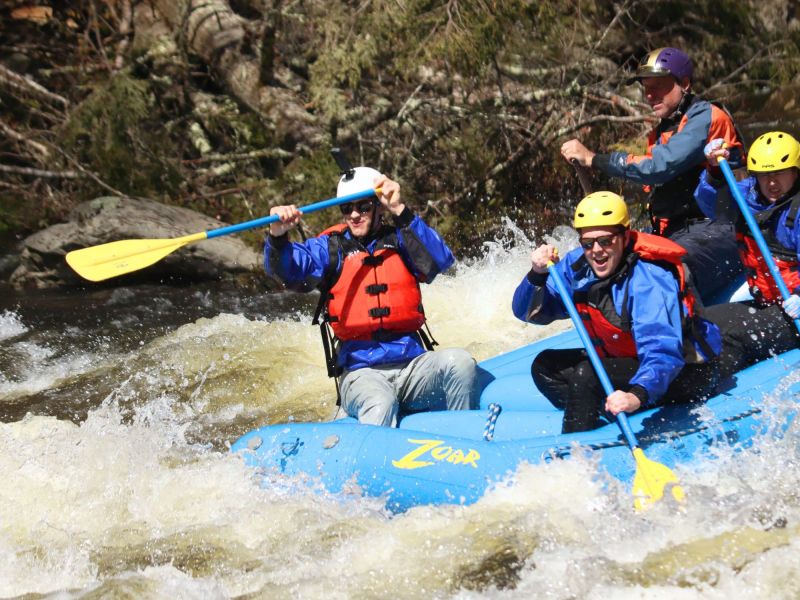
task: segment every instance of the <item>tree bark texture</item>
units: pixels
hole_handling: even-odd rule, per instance
[[[152,5],[164,18],[178,37],[185,51],[202,59],[225,84],[231,94],[246,107],[265,118],[272,124],[282,144],[291,147],[319,140],[320,131],[315,127],[315,120],[303,107],[303,101],[293,92],[285,88],[271,85],[263,80],[264,68],[261,57],[272,55],[273,47],[264,48],[263,43],[274,43],[274,35],[255,35],[258,29],[270,31],[269,24],[250,23],[233,11],[225,0],[150,0]]]

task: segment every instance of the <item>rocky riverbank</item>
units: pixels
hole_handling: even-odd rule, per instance
[[[18,259],[13,251],[6,260],[6,271],[16,262],[16,266],[10,274],[9,281],[16,288],[39,289],[60,286],[73,286],[87,284],[66,263],[65,256],[69,251],[125,239],[172,238],[220,227],[225,224],[192,210],[143,199],[112,197],[101,197],[78,205],[69,215],[66,222],[52,225],[22,240],[18,248]],[[236,237],[225,236],[190,244],[170,254],[152,266],[122,278],[115,284],[137,281],[155,282],[172,279],[195,281],[240,277],[267,282],[266,276],[262,274],[260,254]]]

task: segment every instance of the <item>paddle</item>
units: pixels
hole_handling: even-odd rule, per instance
[[[751,211],[739,189],[734,175],[727,161],[724,157],[719,157],[718,162],[732,195],[737,204],[758,247],[773,279],[780,292],[783,299],[787,300],[791,295],[767,245],[762,233],[755,220]],[[798,331],[800,331],[800,319],[793,319]]]
[[[634,505],[636,510],[642,510],[655,503],[663,497],[665,487],[670,484],[672,496],[678,501],[683,501],[685,496],[676,476],[669,468],[646,457],[637,440],[630,426],[625,412],[619,412],[616,417],[617,423],[625,438],[633,454],[637,467],[633,483]],[[555,267],[554,263],[550,262],[548,268],[551,277],[581,339],[587,353],[607,396],[615,391],[612,384],[583,323],[562,276]]]
[[[579,163],[577,159],[573,158],[571,161],[571,163],[574,167],[578,176],[579,181],[585,195],[592,194],[592,188],[591,181],[588,169]]]
[[[66,260],[70,267],[80,276],[91,281],[100,281],[132,272],[152,265],[183,246],[197,241],[214,238],[268,225],[280,220],[277,214],[237,224],[175,238],[122,240],[76,250],[67,253]],[[305,214],[372,196],[381,190],[370,189],[364,191],[322,201],[299,208]]]

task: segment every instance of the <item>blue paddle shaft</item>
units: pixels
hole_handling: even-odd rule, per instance
[[[272,215],[242,223],[211,230],[206,232],[209,239],[239,232],[268,225],[280,221],[279,215]],[[304,215],[313,212],[354,201],[370,197],[375,195],[375,189],[369,189],[364,191],[322,201],[300,208]]]
[[[732,195],[738,206],[759,249],[772,277],[784,300],[787,300],[791,294],[775,262],[758,225],[755,220],[751,211],[740,191],[733,173],[726,159],[720,157],[718,162]],[[795,319],[794,322],[800,332],[800,319]]]
[[[599,357],[572,299],[572,295],[567,289],[566,284],[556,265],[552,264],[548,267],[549,273],[567,310],[605,392],[607,396],[612,394],[615,390]],[[631,449],[638,447],[638,442],[630,426],[625,412],[621,412],[616,415],[617,422]]]

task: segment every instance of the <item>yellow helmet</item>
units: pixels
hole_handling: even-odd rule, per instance
[[[583,198],[577,206],[573,223],[575,229],[598,226],[613,226],[618,225],[627,228],[630,223],[629,213],[624,199],[619,195],[606,191],[599,191],[590,194]]]
[[[800,143],[790,134],[779,131],[774,131],[763,134],[754,141],[748,153],[747,166],[749,171],[755,173],[762,173],[778,171],[792,167],[800,168]]]

